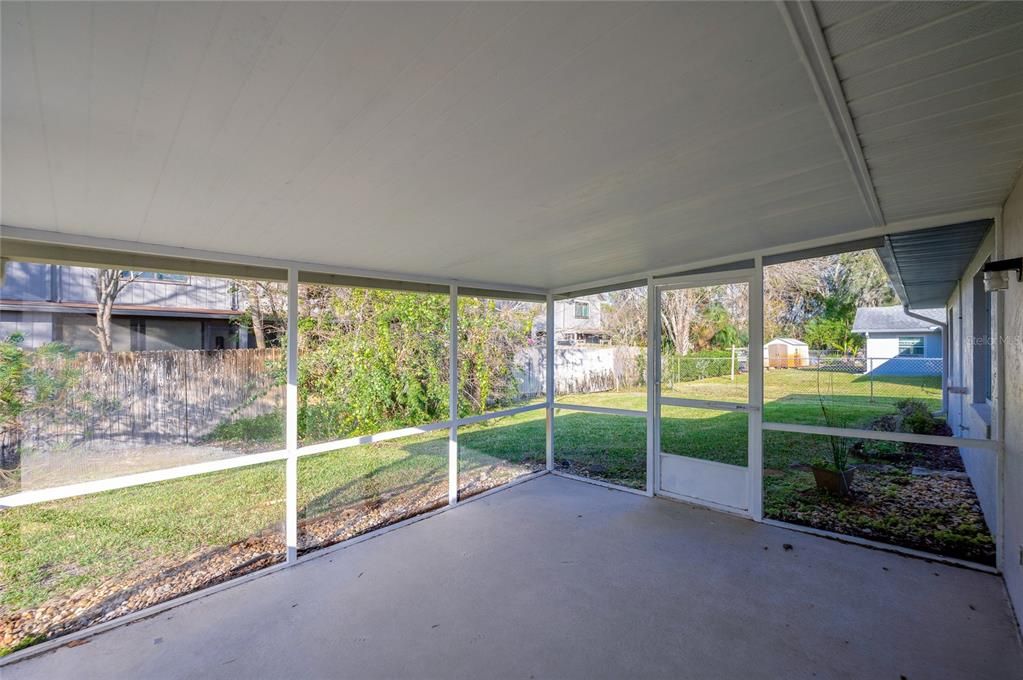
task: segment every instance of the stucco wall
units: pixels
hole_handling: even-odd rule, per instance
[[[965,389],[965,393],[949,393],[949,423],[955,435],[973,438],[986,438],[990,436],[989,415],[982,396],[977,396],[978,388],[974,386],[974,365],[973,342],[981,333],[974,330],[974,277],[994,251],[995,235],[992,230],[984,240],[959,283],[949,302],[952,313],[950,372],[948,385]],[[997,492],[998,488],[996,458],[993,451],[960,447],[960,453],[979,498],[986,521],[993,534],[998,530]]]
[[[1004,396],[1005,429],[1004,496],[1004,539],[1005,553],[1004,570],[1006,582],[1017,613],[1023,614],[1023,531],[1023,416],[1023,313],[1023,284],[1013,281],[1003,296],[1005,313],[1003,334],[1006,378]],[[1004,207],[1002,220],[1004,257],[1023,257],[1023,179],[1018,179],[1014,189]]]

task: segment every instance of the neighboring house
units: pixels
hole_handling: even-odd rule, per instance
[[[766,367],[773,368],[798,368],[810,366],[809,347],[805,342],[792,338],[775,338],[764,345],[763,352]]]
[[[555,344],[563,346],[594,344],[610,344],[611,334],[602,324],[602,307],[605,301],[601,295],[594,295],[568,300],[554,302]],[[538,315],[534,322],[534,331],[539,337],[545,331],[546,321],[544,315]]]
[[[240,334],[230,320],[239,314],[238,294],[229,280],[203,276],[141,272],[117,297],[112,316],[114,350],[121,351],[188,349],[223,349],[249,346],[247,333]],[[19,332],[25,336],[24,346],[33,348],[52,342],[61,342],[83,351],[98,351],[98,342],[93,332],[96,317],[95,268],[10,261],[6,263],[5,274],[0,292],[0,338]]]
[[[852,331],[865,337],[865,371],[882,375],[942,375],[942,327],[945,314],[945,309],[920,309],[909,314],[900,306],[862,307],[857,309]]]

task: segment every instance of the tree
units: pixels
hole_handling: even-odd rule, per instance
[[[661,321],[665,343],[673,347],[676,353],[683,355],[689,354],[694,349],[693,334],[694,325],[702,313],[711,296],[711,288],[685,288],[665,291],[661,299]]]
[[[236,289],[244,294],[244,312],[241,321],[251,327],[258,349],[265,349],[267,345],[267,336],[271,335],[276,338],[283,337],[286,332],[286,291],[281,283],[272,281],[236,280],[232,283]]]
[[[119,294],[138,278],[138,272],[125,272],[119,269],[98,269],[93,276],[93,280],[97,306],[96,319],[96,328],[91,331],[97,338],[101,352],[108,353],[113,351],[112,336],[112,309]]]
[[[641,287],[612,292],[607,295],[607,301],[603,303],[601,311],[602,325],[611,332],[613,344],[624,346],[645,346],[647,334],[647,292],[645,287]]]
[[[805,332],[805,339],[811,348],[833,350],[847,354],[851,354],[862,345],[862,337],[851,332],[851,324],[845,319],[820,317],[813,320],[806,325]]]
[[[851,336],[851,328],[857,307],[895,304],[897,299],[882,265],[874,250],[851,252],[772,265],[764,268],[764,319],[765,339],[777,337],[792,337],[803,338],[809,325],[814,319],[823,318],[833,321],[840,320],[847,324],[852,346],[859,342],[858,336]],[[814,331],[818,339],[824,334],[836,342],[835,327],[825,334],[823,325]],[[850,343],[841,343],[846,347],[850,347]]]

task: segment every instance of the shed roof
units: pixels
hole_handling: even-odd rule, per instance
[[[910,331],[920,331],[931,332],[939,330],[946,314],[942,308],[916,310],[916,313],[934,319],[934,324],[907,315],[901,306],[887,306],[885,307],[864,307],[858,308],[852,329],[854,333],[883,332]]]
[[[765,346],[777,343],[781,343],[792,346],[808,346],[807,343],[797,339],[791,338],[775,338],[765,344]]]

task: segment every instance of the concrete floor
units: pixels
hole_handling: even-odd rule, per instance
[[[203,598],[149,619],[93,637],[87,644],[59,650],[0,669],[3,680],[86,678],[600,678],[643,677],[688,678],[1022,678],[1023,658],[1001,581],[995,576],[898,556],[763,525],[661,499],[655,500],[551,476],[545,476],[317,559]]]

